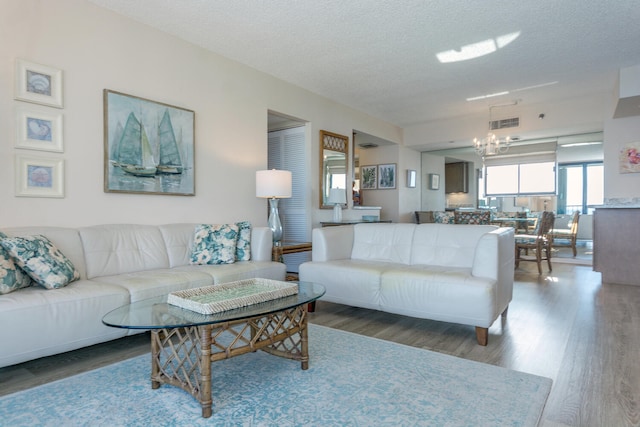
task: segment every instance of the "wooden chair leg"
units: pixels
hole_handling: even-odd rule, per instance
[[[575,257],[577,256],[576,239],[577,238],[572,238],[571,241],[571,245],[573,253],[573,257]]]
[[[551,258],[551,246],[547,246],[546,250],[548,267],[550,272],[552,271]]]
[[[542,263],[542,247],[539,245],[536,249],[536,260],[539,273],[540,274],[542,274],[541,261]]]
[[[487,346],[488,342],[488,328],[476,327],[475,326],[476,331],[476,335],[478,344],[482,346]]]

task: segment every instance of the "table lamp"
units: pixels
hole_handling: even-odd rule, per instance
[[[333,215],[333,222],[342,222],[342,204],[346,204],[346,193],[345,189],[335,188],[331,188],[329,191],[329,196],[327,202],[330,204],[334,204]]]
[[[266,170],[256,171],[256,197],[265,198],[269,198],[270,212],[268,222],[269,227],[272,231],[273,241],[274,245],[278,245],[282,239],[283,231],[281,222],[279,217],[278,202],[279,198],[290,198],[292,195],[292,175],[291,171],[279,170],[274,169]]]

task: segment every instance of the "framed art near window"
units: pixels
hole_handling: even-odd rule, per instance
[[[16,174],[15,181],[16,185],[15,192],[16,196],[29,197],[47,197],[60,198],[64,197],[64,162],[62,158],[44,157],[29,156],[18,154],[15,159],[15,170]]]
[[[194,111],[104,89],[104,192],[110,192],[194,196],[195,192],[194,154],[195,134]]]
[[[396,164],[382,164],[378,166],[378,189],[396,189]]]
[[[15,70],[15,99],[44,105],[59,108],[63,108],[63,92],[62,71],[54,68],[39,64],[29,62],[21,59],[17,59]]]
[[[31,107],[18,107],[16,110],[16,140],[15,144],[16,148],[20,148],[47,151],[56,152],[63,152],[63,116],[62,111],[33,106]]]

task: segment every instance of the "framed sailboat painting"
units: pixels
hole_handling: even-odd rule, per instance
[[[104,94],[104,192],[111,192],[195,196],[194,149],[195,143],[194,138],[195,132],[194,111],[105,89]]]

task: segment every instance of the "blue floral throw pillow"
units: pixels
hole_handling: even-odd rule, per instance
[[[436,223],[453,224],[454,222],[454,212],[446,211],[438,211],[434,212],[434,222]]]
[[[0,245],[0,295],[9,293],[19,289],[31,286],[32,284],[31,278],[18,267],[17,267],[7,251]],[[0,240],[7,238],[6,234],[0,232]]]
[[[27,236],[25,237],[13,237],[0,240],[0,244],[9,254],[17,265],[21,268],[38,284],[48,289],[55,289],[63,287],[75,280],[79,279],[79,273],[71,262],[45,236]]]
[[[194,245],[191,257],[191,264],[230,264],[235,262],[236,256],[236,244],[239,229],[237,225],[227,224],[219,225],[201,224],[196,227],[194,241]]]
[[[251,223],[247,221],[243,221],[241,222],[237,222],[236,225],[239,229],[238,236],[236,244],[236,261],[249,261],[251,258]]]

